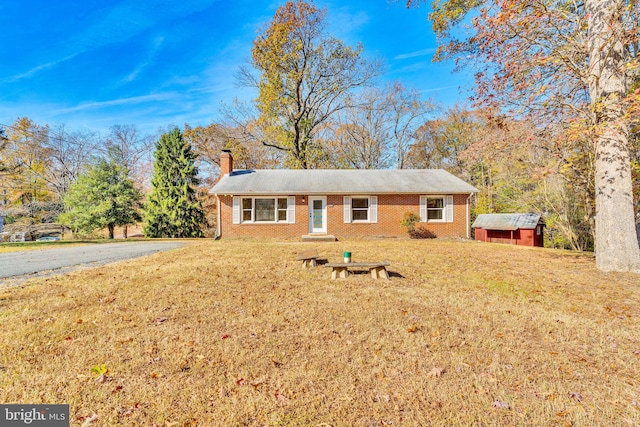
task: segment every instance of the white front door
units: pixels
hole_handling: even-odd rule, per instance
[[[326,196],[311,196],[309,199],[308,210],[309,208],[309,233],[327,233]]]

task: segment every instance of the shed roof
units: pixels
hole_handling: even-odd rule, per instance
[[[473,223],[472,228],[480,228],[494,230],[506,230],[529,229],[534,229],[540,223],[545,223],[541,221],[541,215],[533,213],[512,213],[508,214],[480,214]]]
[[[308,195],[335,194],[458,194],[477,193],[477,189],[444,170],[438,169],[366,170],[337,170],[321,169],[293,170],[280,169],[276,170],[236,170],[225,176],[209,191],[213,194],[236,195],[257,195],[261,194],[278,195],[287,195],[304,194]]]

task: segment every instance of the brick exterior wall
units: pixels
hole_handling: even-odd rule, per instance
[[[367,237],[388,237],[409,238],[407,233],[400,223],[406,211],[420,215],[420,195],[408,194],[399,194],[395,195],[378,195],[378,223],[344,223],[343,195],[327,195],[327,234],[342,238]],[[219,211],[220,217],[220,238],[251,237],[264,237],[280,239],[298,239],[303,235],[309,234],[308,213],[308,197],[296,196],[295,223],[250,223],[232,224],[233,196],[219,196],[220,207]],[[453,196],[453,207],[454,218],[453,222],[443,223],[419,223],[420,226],[430,231],[437,237],[467,237],[468,218],[466,205],[469,194],[458,194]]]

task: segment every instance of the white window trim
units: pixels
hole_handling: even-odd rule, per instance
[[[278,224],[295,223],[295,196],[272,196],[267,195],[263,196],[256,196],[252,197],[236,196],[233,197],[233,205],[232,220],[233,224]],[[255,221],[255,203],[256,199],[274,199],[274,221]],[[277,220],[278,216],[278,199],[287,199],[287,206],[284,210],[286,211],[286,220]],[[251,200],[251,220],[244,220],[243,200]]]
[[[241,213],[242,209],[241,204],[241,198],[239,197],[234,196],[232,200],[232,207],[233,205],[232,214],[232,223],[235,224],[240,224],[241,222]]]
[[[454,214],[453,195],[425,195],[420,197],[420,216],[421,222],[430,223],[449,223],[453,222]],[[442,219],[428,219],[428,207],[427,199],[435,199],[437,198],[442,199],[443,203],[442,212],[443,212]]]
[[[287,199],[288,200],[287,205],[287,223],[294,224],[296,219],[295,208],[296,210],[296,197],[294,196],[288,196]]]
[[[362,195],[354,195],[352,196],[343,196],[344,216],[344,223],[378,223],[378,196]],[[353,220],[353,198],[358,199],[368,199],[367,220]]]
[[[445,200],[446,204],[446,222],[451,223],[454,221],[454,207],[453,196],[451,195],[447,195]]]
[[[344,196],[343,199],[343,213],[344,223],[350,223],[352,222],[351,213],[351,197],[349,196]]]

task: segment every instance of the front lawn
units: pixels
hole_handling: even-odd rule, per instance
[[[591,255],[472,242],[367,240],[315,244],[292,242],[208,240],[165,253],[57,277],[29,281],[18,287],[0,290],[0,400],[4,403],[69,403],[72,425],[216,426],[545,425],[640,425],[640,276],[631,274],[600,273]],[[328,268],[301,269],[295,252],[317,248],[321,258],[338,263],[344,250],[352,253],[353,261],[390,261],[391,281],[373,280],[364,273],[333,282]]]

